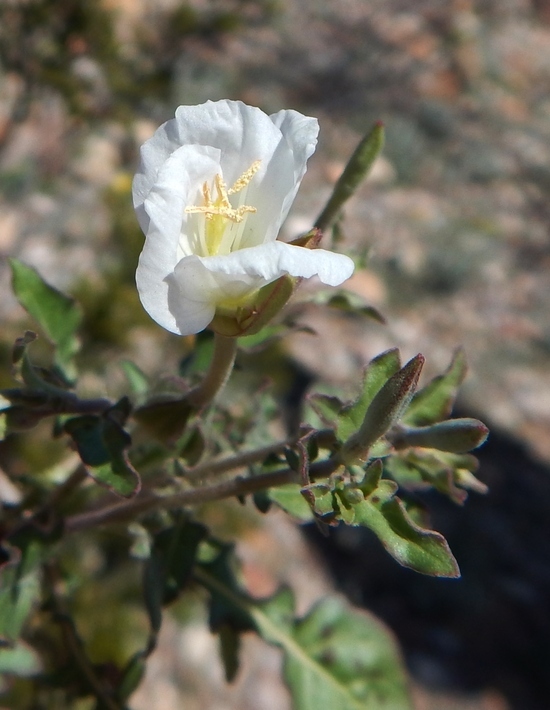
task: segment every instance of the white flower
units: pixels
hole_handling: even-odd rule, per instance
[[[353,262],[347,257],[319,249],[308,249],[275,240],[306,170],[306,161],[316,148],[318,121],[292,110],[283,110],[271,116],[240,102],[224,100],[195,106],[179,106],[174,119],[163,124],[141,149],[141,165],[133,184],[134,204],[140,225],[146,236],[136,275],[137,287],[143,305],[152,318],[169,331],[184,335],[199,332],[210,324],[216,313],[230,313],[246,305],[258,290],[286,275],[306,278],[316,275],[327,285],[339,285],[353,273]]]

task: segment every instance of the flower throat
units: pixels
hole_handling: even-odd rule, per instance
[[[255,207],[248,205],[241,205],[235,208],[230,204],[229,196],[240,192],[248,185],[260,166],[261,161],[257,160],[238,178],[232,186],[228,189],[221,175],[217,174],[214,179],[214,183],[218,196],[213,200],[208,183],[204,182],[202,188],[204,204],[186,207],[185,212],[191,214],[204,214],[205,218],[204,233],[206,250],[210,256],[218,254],[223,243],[228,223],[242,224],[247,213],[253,213],[257,211]],[[231,243],[228,247],[227,252],[231,251],[239,246],[242,229],[236,234],[232,234]]]

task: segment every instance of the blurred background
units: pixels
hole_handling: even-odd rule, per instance
[[[426,378],[445,369],[456,346],[464,346],[471,369],[460,404],[461,414],[480,417],[494,427],[489,444],[481,451],[481,479],[491,486],[489,496],[472,495],[463,509],[430,497],[435,526],[447,536],[464,573],[460,582],[426,579],[399,569],[367,534],[345,529],[322,541],[312,530],[305,540],[285,518],[276,514],[245,531],[241,554],[251,590],[267,594],[277,581],[291,581],[304,605],[334,586],[387,621],[399,638],[413,676],[417,709],[546,710],[550,691],[550,330],[550,4],[548,0],[194,0],[0,0],[0,254],[17,256],[58,287],[74,294],[85,307],[83,360],[90,369],[80,386],[96,396],[123,386],[118,361],[130,357],[149,375],[174,368],[182,353],[180,340],[161,331],[141,310],[132,280],[143,239],[132,212],[130,190],[140,144],[181,105],[222,98],[240,99],[270,112],[291,107],[320,119],[321,138],[284,233],[291,238],[311,227],[361,135],[378,119],[387,125],[387,146],[369,178],[345,209],[337,248],[355,256],[362,265],[348,286],[386,316],[386,325],[312,309],[307,321],[320,335],[294,334],[285,340],[286,357],[301,389],[320,378],[351,393],[365,361],[389,347],[400,346],[404,360],[421,351],[427,357]],[[249,638],[245,667],[235,688],[225,688],[208,631],[165,625],[163,640],[132,708],[158,710],[178,707],[280,709],[289,707],[285,689],[277,683],[278,653]],[[26,321],[10,290],[8,268],[0,263],[1,356],[7,363],[12,342]],[[3,365],[2,387],[10,380]]]

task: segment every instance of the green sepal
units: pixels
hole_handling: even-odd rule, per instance
[[[253,335],[259,332],[286,304],[293,292],[297,282],[295,278],[286,275],[261,288],[244,303],[234,308],[219,307],[209,327],[213,331],[225,337],[239,337]]]

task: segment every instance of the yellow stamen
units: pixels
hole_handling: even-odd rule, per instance
[[[227,222],[239,223],[243,222],[247,213],[253,213],[257,211],[255,207],[248,205],[242,205],[238,207],[233,207],[228,196],[240,192],[248,185],[260,166],[261,160],[253,163],[235,182],[229,189],[220,174],[215,175],[214,182],[217,196],[214,201],[207,181],[202,185],[203,205],[193,205],[185,208],[185,212],[191,214],[203,214],[206,220],[205,229],[205,246],[210,256],[218,253],[225,240],[230,239],[231,244],[227,244],[222,249],[229,251],[236,237],[235,233],[226,235]]]
[[[257,211],[255,207],[247,205],[243,205],[233,209],[229,200],[229,195],[238,193],[248,185],[254,175],[259,169],[261,161],[258,160],[253,163],[249,169],[244,172],[228,190],[226,184],[220,174],[215,175],[215,184],[218,195],[217,199],[213,202],[208,184],[205,182],[202,189],[204,201],[204,205],[198,206],[189,206],[185,208],[185,213],[200,213],[205,214],[206,219],[210,221],[214,216],[219,215],[234,222],[238,223],[242,222],[246,213],[253,213]]]
[[[261,164],[261,160],[257,160],[251,165],[249,169],[244,172],[235,182],[231,188],[229,189],[228,194],[234,194],[242,190],[246,186],[248,185],[252,178],[259,169]]]

